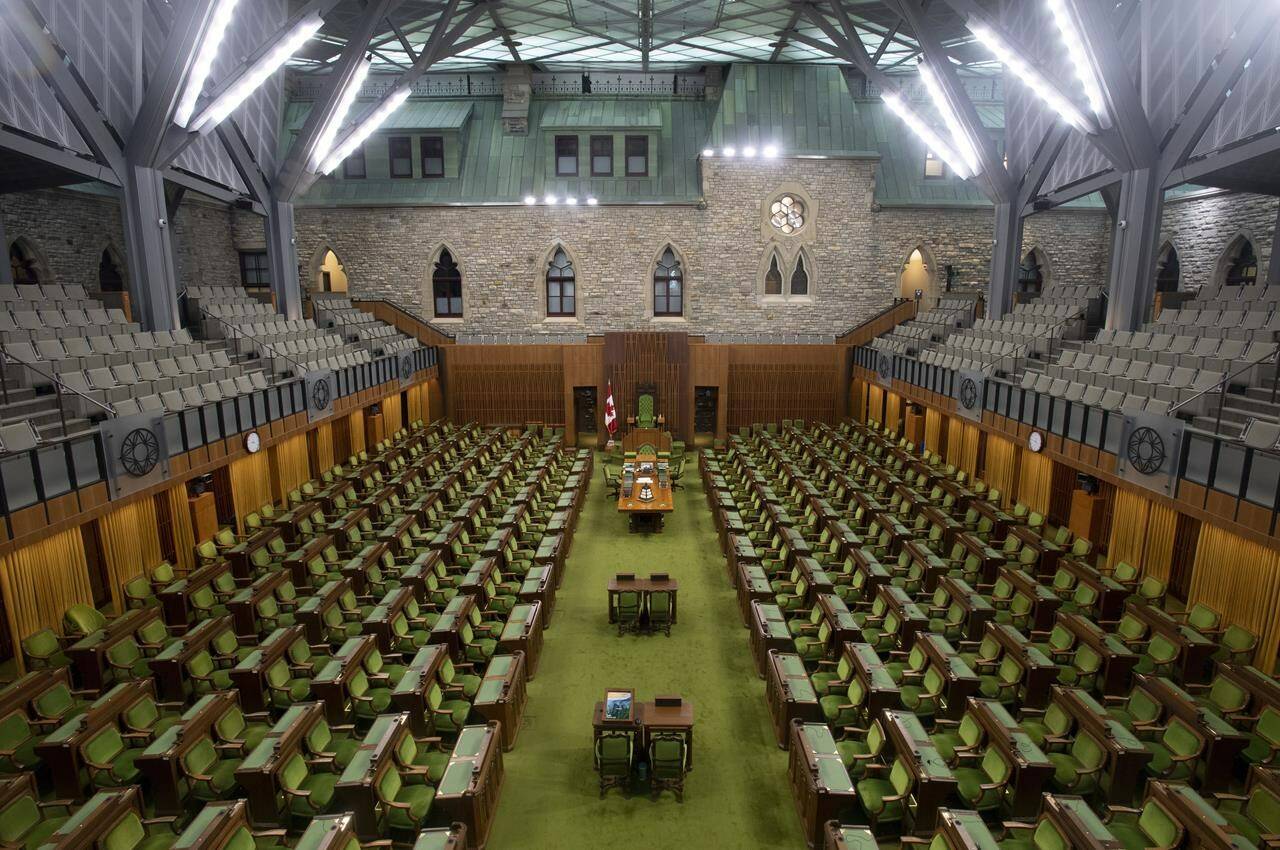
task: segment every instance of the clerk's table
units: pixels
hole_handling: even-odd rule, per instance
[[[621,478],[618,502],[618,511],[628,516],[631,531],[646,530],[660,532],[663,526],[664,516],[674,510],[673,487],[666,461],[660,463],[654,454],[643,454],[624,466]]]

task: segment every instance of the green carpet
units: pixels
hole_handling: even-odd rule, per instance
[[[669,848],[801,848],[805,846],[786,777],[787,755],[775,745],[763,682],[755,675],[746,629],[742,627],[696,466],[691,456],[674,511],[660,535],[629,534],[615,503],[606,498],[600,461],[581,516],[536,677],[530,684],[526,718],[514,751],[505,755],[506,778],[489,845],[494,850],[525,848],[609,848],[613,850],[659,850]],[[626,798],[615,788],[601,801],[592,756],[592,708],[608,687],[633,687],[642,701],[671,692],[691,701],[695,712],[694,770],[687,777],[683,804],[666,791],[656,802],[645,793]],[[670,635],[619,635],[607,621],[607,581],[616,572],[667,572],[679,581],[679,620]]]

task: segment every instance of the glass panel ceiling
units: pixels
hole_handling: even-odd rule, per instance
[[[468,47],[433,64],[436,70],[493,70],[496,65],[518,61],[533,63],[545,71],[608,69],[637,70],[645,66],[654,71],[691,70],[706,64],[738,61],[835,62],[819,45],[830,43],[825,33],[786,0],[504,0],[479,17],[456,41]],[[370,44],[376,71],[393,72],[410,67],[428,42],[443,4],[410,0],[401,4]],[[914,39],[899,32],[897,16],[877,0],[845,0],[845,6],[867,52],[877,56],[880,69],[912,69],[917,51]],[[358,25],[363,6],[360,0],[344,0],[327,18],[323,34],[291,63],[302,72],[324,72],[339,53],[348,33]],[[995,73],[998,69],[981,53],[971,49],[972,39],[943,3],[935,3],[929,12],[954,57],[978,73]],[[456,27],[472,4],[463,2],[451,20]]]

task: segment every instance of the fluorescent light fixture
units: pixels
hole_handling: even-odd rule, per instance
[[[889,92],[880,94],[886,104],[926,145],[933,153],[939,157],[959,176],[966,179],[972,175],[964,162],[949,144],[937,135],[927,123],[907,106],[896,93]]]
[[[349,156],[408,99],[411,90],[407,87],[396,90],[362,120],[357,126],[328,157],[321,166],[320,173],[326,174],[332,171],[345,159]]]
[[[551,205],[555,205],[558,200],[556,196],[551,194],[547,194],[544,199],[544,203]]]
[[[724,157],[731,158],[736,155],[736,150],[733,146],[728,146],[723,148],[721,152]]]
[[[340,94],[334,110],[320,132],[310,166],[313,171],[326,159],[331,151],[337,135],[369,72],[372,62],[371,57],[366,57],[361,60],[347,84]]]
[[[269,78],[323,26],[323,21],[317,13],[303,19],[282,39],[243,73],[187,126],[196,132],[207,126],[215,126],[228,116]]]
[[[577,205],[578,201],[576,197],[570,196],[565,198],[565,203],[568,205]]]
[[[528,195],[524,197],[523,201],[525,205],[533,205],[536,203],[536,199],[533,195]]]
[[[991,30],[984,25],[970,21],[968,27],[977,40],[981,43],[1006,67],[1026,85],[1047,105],[1071,125],[1086,132],[1092,131],[1092,126],[1080,110],[1060,95],[1041,74],[1025,62]]]
[[[175,112],[174,120],[179,126],[188,127],[196,105],[211,72],[213,64],[233,16],[235,7],[240,0],[219,0],[213,12],[209,26],[204,38],[198,46],[188,77],[187,83]]]
[[[588,197],[586,200],[587,205],[591,206],[595,206],[599,203],[595,197]]]
[[[710,148],[707,148],[702,151],[702,156],[705,158],[709,158],[714,156],[714,150]]]
[[[1106,117],[1107,113],[1100,86],[1088,59],[1082,37],[1063,0],[1048,0],[1048,5],[1073,66],[1075,74],[1081,85],[1090,108],[1101,120]]]
[[[763,156],[768,159],[775,159],[779,154],[778,146],[770,144],[772,145],[766,145],[763,150]]]
[[[958,116],[947,100],[941,87],[931,68],[926,64],[918,63],[917,67],[922,81],[949,133],[954,147],[972,175],[981,171],[978,154]]]
[[[757,153],[757,149],[752,146],[748,146],[743,149],[743,153],[744,157],[749,158],[754,158]]]

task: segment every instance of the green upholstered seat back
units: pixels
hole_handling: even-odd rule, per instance
[[[1163,848],[1171,848],[1178,845],[1182,831],[1181,825],[1161,807],[1153,801],[1148,801],[1144,806],[1138,818],[1138,826],[1153,842],[1152,847]]]
[[[143,823],[136,813],[131,811],[109,829],[103,839],[103,850],[132,850],[142,844],[146,837],[146,831]]]

